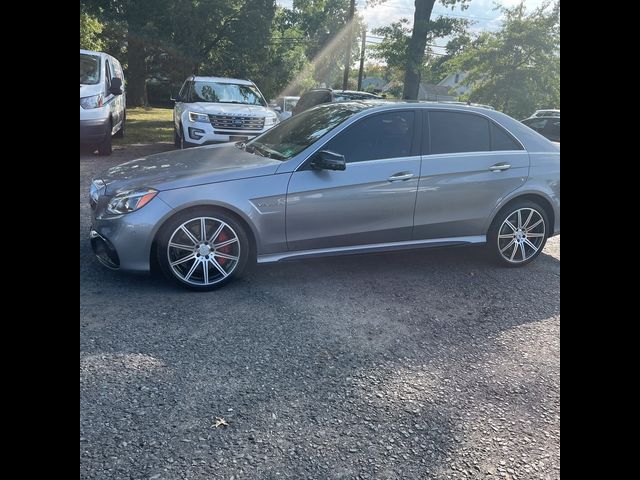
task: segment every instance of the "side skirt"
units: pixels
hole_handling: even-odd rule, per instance
[[[329,248],[299,251],[295,251],[272,254],[259,255],[257,258],[257,263],[269,263],[297,259],[365,253],[385,252],[389,251],[422,248],[460,245],[486,243],[486,235],[468,236],[397,242]]]

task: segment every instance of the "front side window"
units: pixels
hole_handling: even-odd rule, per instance
[[[194,81],[191,89],[188,102],[224,103],[233,104],[242,104],[266,106],[266,102],[258,90],[253,85],[246,85],[205,81]]]
[[[261,135],[246,143],[245,147],[247,152],[280,160],[289,159],[314,143],[351,116],[368,107],[369,106],[342,104],[328,104],[301,113],[277,125]]]
[[[89,85],[94,85],[100,83],[100,58],[99,56],[84,54],[80,53],[80,84]]]
[[[378,114],[362,119],[339,134],[325,145],[322,149],[344,155],[346,162],[351,163],[380,159],[406,157],[411,155],[415,112],[411,111],[401,111]]]
[[[112,76],[111,72],[110,63],[107,59],[105,62],[105,91],[108,92],[110,91],[111,82]]]
[[[444,111],[430,111],[429,117],[431,148],[431,154],[437,154],[471,152],[490,151],[490,143],[489,122],[486,118],[473,114]]]

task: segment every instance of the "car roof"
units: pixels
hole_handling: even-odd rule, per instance
[[[103,52],[93,51],[88,50],[80,49],[80,53],[82,54],[93,55],[103,57],[109,57],[111,56]]]
[[[522,121],[531,120],[550,119],[556,120],[560,119],[560,116],[544,115],[540,116],[533,116],[522,120]]]
[[[254,83],[248,80],[224,77],[204,76],[199,76],[193,75],[187,78],[196,81],[207,81],[219,83],[237,84],[246,85],[254,85]]]

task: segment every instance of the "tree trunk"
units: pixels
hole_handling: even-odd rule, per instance
[[[429,21],[435,1],[436,0],[415,0],[415,8],[413,29],[408,48],[408,55],[406,63],[404,84],[403,99],[413,100],[417,100],[418,96],[420,80],[420,75],[427,39]]]
[[[127,79],[127,107],[148,106],[147,90],[146,85],[146,59],[144,42],[130,27],[127,37],[128,62]]]

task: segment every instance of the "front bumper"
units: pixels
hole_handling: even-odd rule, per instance
[[[91,144],[97,144],[103,141],[106,137],[109,125],[109,118],[105,118],[101,119],[94,119],[80,120],[80,143]]]
[[[93,251],[103,265],[113,269],[142,272],[150,270],[150,255],[153,242],[158,227],[171,213],[172,209],[157,196],[140,210],[119,216],[107,216],[95,215],[94,209],[90,236],[90,240]],[[102,197],[97,204],[102,206],[105,202]]]
[[[276,125],[266,126],[259,130],[226,130],[215,128],[209,123],[199,122],[185,122],[183,125],[183,137],[186,143],[199,146],[211,144],[224,143],[238,141],[245,141],[255,137],[263,133]]]

